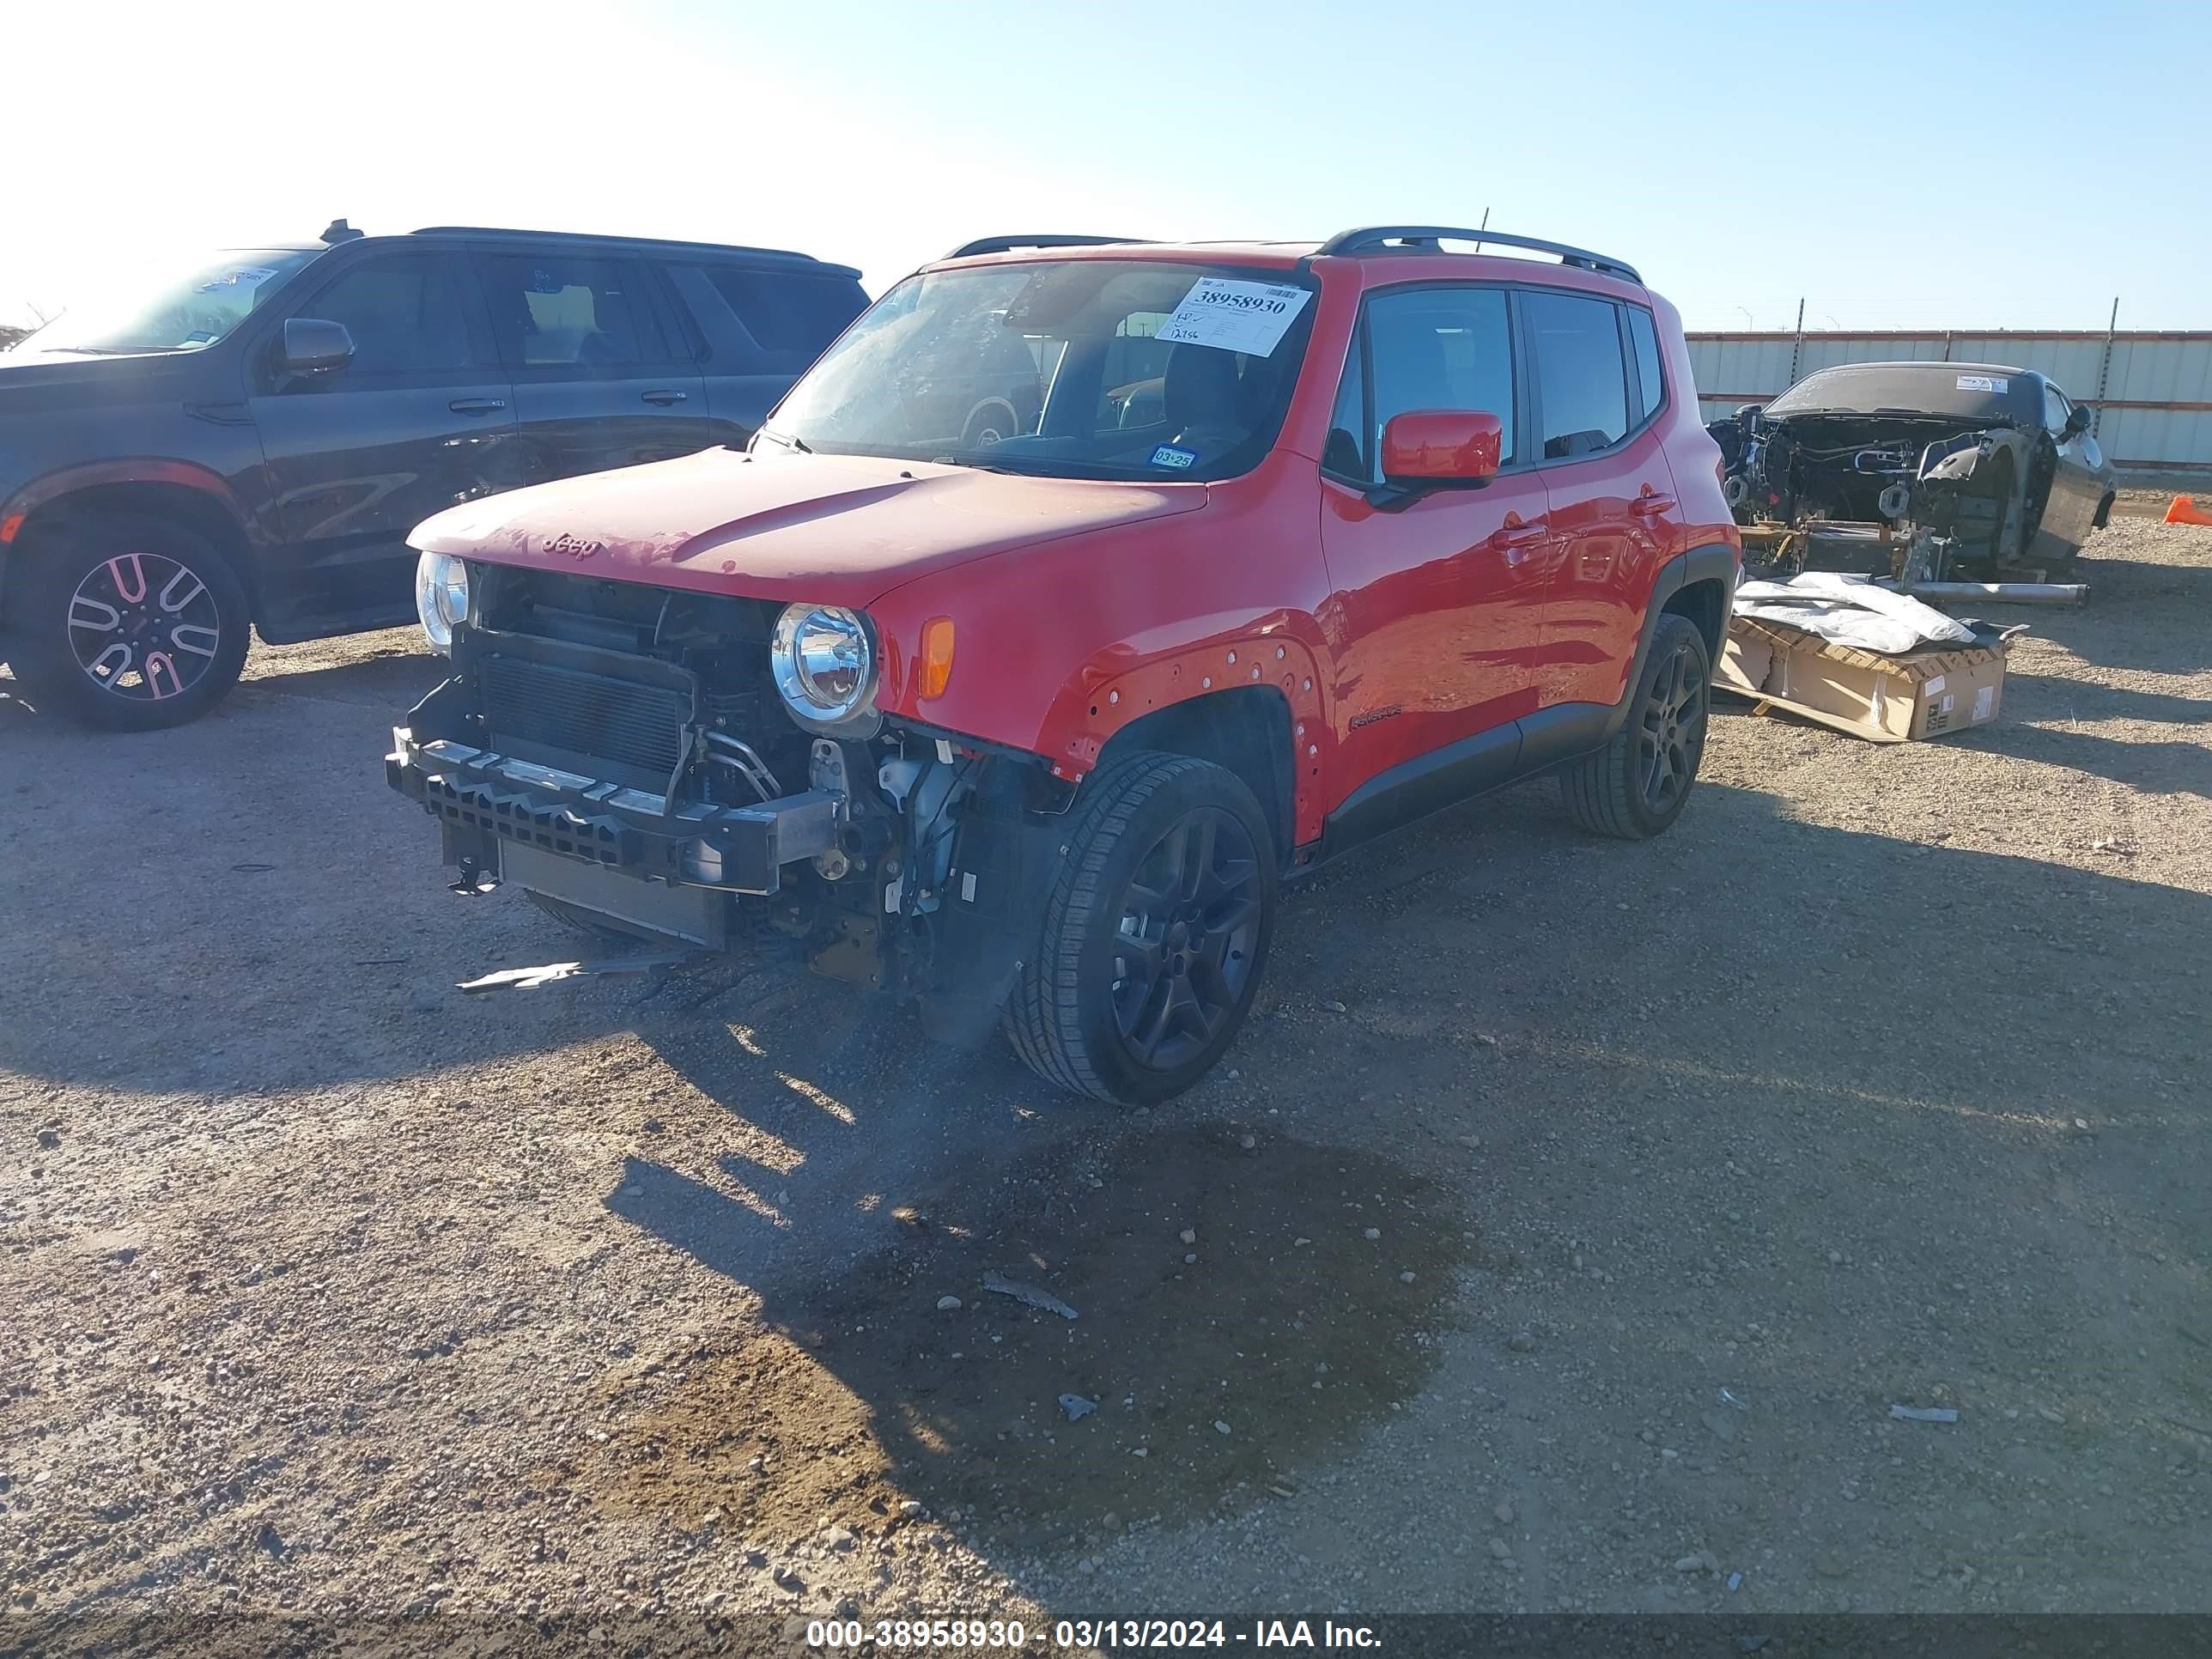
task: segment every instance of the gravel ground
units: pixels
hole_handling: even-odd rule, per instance
[[[558,958],[569,939],[514,895],[460,902],[441,889],[433,826],[382,786],[386,728],[437,672],[400,634],[256,653],[249,683],[216,718],[172,734],[88,742],[0,694],[0,1589],[19,1622],[100,1610],[315,1614],[915,1612],[2212,1610],[2212,1340],[2205,972],[2212,962],[2212,534],[2124,519],[2091,545],[2087,612],[2026,611],[1998,726],[1890,749],[1724,705],[1698,796],[1674,834],[1643,847],[1578,838],[1543,785],[1481,801],[1314,881],[1291,900],[1260,1008],[1224,1073],[1168,1109],[1121,1115],[1051,1094],[1001,1052],[957,1058],[834,984],[769,972],[592,984],[470,1004],[448,988],[484,968]],[[1073,1322],[985,1289],[990,1273],[1041,1287],[1081,1314]],[[1955,1407],[1955,1425],[1893,1419],[1894,1405]]]

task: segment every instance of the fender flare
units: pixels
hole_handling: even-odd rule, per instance
[[[26,483],[0,504],[0,576],[4,576],[8,557],[25,523],[37,512],[81,489],[118,483],[152,483],[192,489],[219,501],[249,543],[255,542],[252,520],[228,483],[211,470],[196,463],[161,457],[131,457],[80,464],[57,469]]]
[[[1329,683],[1312,619],[1297,613],[1280,612],[1212,634],[1198,643],[1152,652],[1139,661],[1107,658],[1090,663],[1065,683],[1048,711],[1036,747],[1060,777],[1075,782],[1092,770],[1106,745],[1121,729],[1150,714],[1234,689],[1265,689],[1279,696],[1289,710],[1292,741],[1291,817],[1297,827],[1293,846],[1317,836],[1323,811],[1322,795],[1322,760],[1332,743],[1327,715]]]
[[[1662,617],[1669,600],[1684,588],[1698,582],[1717,581],[1723,585],[1721,629],[1723,642],[1741,569],[1740,550],[1724,542],[1696,547],[1674,557],[1658,568],[1646,601],[1637,647],[1620,700],[1607,714],[1601,737],[1608,742],[1626,722],[1635,699]]]

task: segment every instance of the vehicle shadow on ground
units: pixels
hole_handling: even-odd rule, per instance
[[[450,672],[450,662],[413,644],[378,647],[373,655],[336,663],[318,659],[315,647],[259,647],[234,697],[247,701],[270,695],[319,698],[386,709],[398,721]]]
[[[2094,537],[2074,577],[2090,588],[2090,602],[2081,609],[2053,609],[1960,602],[1944,606],[1954,616],[1978,615],[2002,624],[2027,622],[2035,635],[2055,641],[2082,660],[2100,665],[2148,673],[2198,673],[2212,664],[2212,639],[2203,630],[2146,629],[2141,623],[2144,615],[2212,615],[2212,564],[2098,557]],[[2203,533],[2201,556],[2212,560],[2212,531]]]
[[[507,1058],[626,1027],[635,987],[530,994],[478,1005],[453,988],[484,970],[589,954],[518,894],[463,902],[447,891],[434,823],[385,786],[382,761],[406,690],[438,671],[418,655],[307,671],[313,695],[270,695],[252,683],[200,721],[139,735],[87,733],[15,698],[0,679],[0,903],[9,944],[0,961],[0,1071],[148,1093],[292,1089],[410,1075]]]
[[[2081,771],[2154,794],[2181,793],[2212,798],[2212,744],[2183,740],[2156,742],[2131,741],[2065,727],[2013,724],[1958,734],[1943,740],[1954,746],[2009,756]]]
[[[1054,1100],[1000,1059],[931,1060],[907,1034],[823,1038],[806,1020],[736,1021],[731,1046],[662,1035],[690,1084],[773,1136],[774,1165],[638,1155],[605,1200],[612,1212],[757,1296],[769,1335],[738,1331],[687,1356],[680,1382],[623,1383],[629,1449],[553,1472],[612,1506],[721,1511],[733,1534],[803,1537],[830,1517],[859,1531],[896,1529],[905,1500],[968,1519],[980,1548],[1029,1557],[1079,1548],[1139,1512],[1177,1522],[1288,1491],[1420,1389],[1455,1328],[1504,1346],[1503,1314],[1536,1265],[1488,1241],[1481,1216],[1609,1230],[1603,1337],[1589,1285],[1547,1278],[1535,1306],[1560,1346],[1681,1343],[1680,1239],[1720,1255],[1749,1211],[1777,1232],[1746,1270],[1767,1290],[1843,1252],[1938,1261],[1973,1228],[2054,1283],[1995,1312],[1950,1358],[1970,1377],[2007,1340],[2033,1346],[2047,1368],[2050,1321],[2114,1324],[2113,1256],[2152,1249],[2185,1261],[2212,1244],[2201,1193],[2212,1110],[2200,1096],[2206,896],[2027,859],[1942,848],[1784,819],[1770,795],[1707,786],[1673,836],[1635,847],[1566,836],[1547,797],[1527,790],[1451,814],[1292,897],[1261,1009],[1220,1076],[1182,1103],[1137,1116]],[[1858,1349],[1866,1333],[1812,1306],[1763,1358],[1813,1395],[1838,1387],[1821,1355]],[[2169,1047],[2096,1041],[2096,1012],[2117,1005]],[[1832,1212],[1835,1181],[1853,1184],[1855,1224],[1817,1235],[1791,1218]],[[1921,1172],[1961,1167],[1987,1172],[1977,1190],[1936,1191]],[[1634,1168],[1632,1205],[1594,1204],[1589,1181],[1614,1179]],[[1927,1331],[1902,1309],[1889,1338],[1903,1363]],[[1079,1317],[988,1288],[992,1273],[1035,1289]],[[2086,1206],[2112,1218],[2095,1249],[2071,1237]],[[2194,1411],[2179,1350],[2166,1405]],[[1759,1155],[1768,1125],[1796,1136],[1789,1159]]]
[[[2007,714],[2014,720],[2087,721],[2129,720],[2201,728],[2212,722],[2212,700],[2097,684],[2072,678],[2008,671],[2005,689]]]

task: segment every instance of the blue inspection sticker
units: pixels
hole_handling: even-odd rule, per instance
[[[1157,467],[1162,467],[1182,471],[1192,467],[1199,457],[1195,452],[1169,444],[1162,444],[1155,448],[1150,458],[1150,464]]]

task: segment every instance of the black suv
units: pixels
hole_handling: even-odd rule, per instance
[[[225,251],[107,314],[64,315],[0,356],[0,653],[33,701],[99,727],[134,730],[174,725],[204,714],[237,681],[252,629],[281,644],[411,622],[416,556],[406,533],[433,512],[511,488],[744,441],[794,379],[866,304],[855,270],[794,252],[736,246],[456,227],[368,238],[337,221],[318,242]]]

